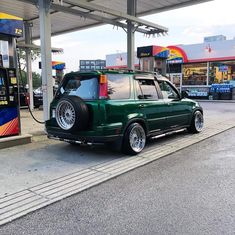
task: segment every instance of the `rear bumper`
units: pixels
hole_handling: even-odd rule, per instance
[[[121,134],[113,135],[88,135],[82,135],[82,131],[81,134],[65,132],[62,131],[58,128],[47,128],[47,134],[48,138],[73,143],[95,144],[98,143],[104,143],[116,141],[122,138],[122,136]]]

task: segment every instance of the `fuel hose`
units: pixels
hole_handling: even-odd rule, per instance
[[[18,50],[17,56],[18,60],[19,74],[20,79],[23,86],[25,88],[25,85],[23,81],[22,72],[20,61],[20,57],[19,52]],[[31,116],[37,123],[41,124],[45,124],[45,122],[43,121],[38,120],[33,114],[31,109],[30,108],[28,100],[27,99],[26,105],[27,103],[27,107]],[[24,88],[24,92],[23,90],[25,97],[27,97],[27,95],[25,91],[25,90]]]

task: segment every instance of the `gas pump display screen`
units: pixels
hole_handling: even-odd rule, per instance
[[[4,67],[5,68],[9,68],[10,64],[9,57],[9,45],[8,41],[2,40],[0,40],[0,49],[1,61],[0,66]]]
[[[4,84],[4,80],[1,76],[0,79],[0,87],[4,86],[5,82]]]
[[[0,70],[0,91],[0,95],[6,95],[4,94],[6,93],[2,94],[2,92],[1,91],[6,90],[6,74],[5,70]]]
[[[5,105],[9,104],[8,103],[7,85],[6,83],[7,81],[7,77],[6,70],[4,69],[0,69],[0,106]]]

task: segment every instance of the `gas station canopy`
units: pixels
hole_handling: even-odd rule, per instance
[[[55,0],[50,3],[51,23],[51,34],[52,36],[60,34],[84,29],[104,24],[111,24],[119,27],[126,28],[127,26],[126,20],[131,20],[137,28],[135,30],[146,34],[163,34],[169,30],[162,26],[137,18],[138,17],[161,12],[200,3],[206,2],[211,0],[138,0],[136,8],[136,17],[133,17],[127,14],[127,0],[86,0],[88,1],[80,0]],[[1,11],[18,16],[33,24],[32,31],[32,38],[37,40],[40,36],[39,7],[37,0],[1,0]]]
[[[31,44],[33,39],[40,39],[42,67],[42,82],[43,98],[44,120],[48,120],[49,116],[49,105],[53,98],[53,94],[51,64],[51,36],[53,36],[65,33],[89,28],[100,25],[107,24],[122,28],[127,32],[127,64],[129,69],[134,69],[134,53],[135,49],[134,42],[134,35],[136,31],[148,35],[165,35],[169,30],[165,27],[138,17],[174,9],[213,0],[1,0],[0,4],[2,12],[23,18],[25,30],[24,29],[25,39],[24,37],[25,44]],[[27,57],[27,73],[29,84],[30,104],[33,108],[33,97],[31,71],[30,51],[26,49]]]

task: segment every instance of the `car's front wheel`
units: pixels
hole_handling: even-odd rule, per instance
[[[203,113],[200,111],[198,110],[194,112],[191,123],[190,127],[188,129],[189,132],[194,133],[198,133],[202,131],[204,126],[204,122]]]
[[[124,153],[132,155],[135,155],[139,153],[144,149],[146,142],[146,134],[144,128],[138,123],[132,123],[127,129],[124,135],[122,149]]]

